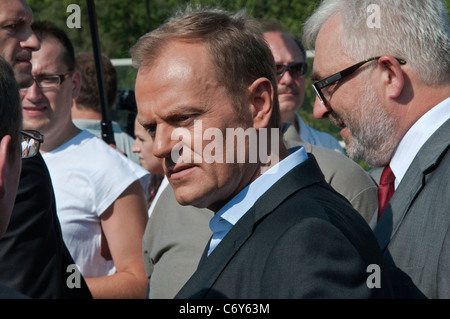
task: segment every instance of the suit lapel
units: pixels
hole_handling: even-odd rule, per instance
[[[254,215],[252,207],[231,230],[220,243],[209,256],[207,256],[210,240],[206,246],[197,270],[183,287],[177,295],[176,298],[181,299],[185,299],[189,298],[193,299],[204,298],[218,277],[230,260],[252,233],[253,229],[253,225],[250,221]]]
[[[374,229],[374,233],[378,241],[380,248],[384,251],[389,243],[391,238],[395,235],[413,202],[425,185],[426,181],[426,175],[432,172],[439,164],[440,160],[449,148],[450,124],[450,120],[447,120],[429,139],[420,150],[411,164],[392,198],[381,219]]]
[[[253,233],[255,224],[260,220],[269,214],[293,193],[302,188],[317,182],[324,181],[322,174],[313,155],[308,153],[309,158],[305,161],[295,167],[269,189],[255,204],[249,211],[248,210],[207,258],[206,253],[209,247],[209,242],[205,249],[202,259],[197,270],[180,291],[176,297],[181,299],[192,298],[203,298],[208,292],[224,269],[233,257]]]

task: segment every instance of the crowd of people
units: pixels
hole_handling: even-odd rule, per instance
[[[133,138],[113,122],[116,144],[110,145],[101,140],[101,112],[93,53],[76,51],[64,30],[47,21],[33,21],[33,12],[25,0],[3,0],[0,7],[0,298],[67,299],[165,299],[230,298],[234,299],[309,298],[389,299],[394,298],[450,298],[450,64],[450,31],[448,14],[442,1],[323,0],[305,23],[302,41],[278,24],[256,21],[242,11],[233,14],[224,10],[186,7],[157,28],[141,36],[129,52],[137,72],[135,90],[137,109]],[[315,51],[311,77],[316,95],[313,112],[317,119],[327,119],[340,128],[346,151],[332,135],[309,127],[297,112],[304,100],[307,70],[305,47]],[[117,98],[117,77],[109,59],[103,55],[102,60],[109,107]],[[383,18],[380,28],[367,25],[367,6],[377,4]],[[73,264],[79,277],[74,284],[68,282]],[[373,167],[369,172],[361,168],[356,161],[363,160]]]

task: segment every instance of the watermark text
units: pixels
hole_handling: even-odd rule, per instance
[[[76,28],[81,28],[81,10],[79,5],[75,4],[69,4],[66,11],[67,13],[71,13],[66,20],[66,23],[67,27],[71,29]]]
[[[374,4],[370,4],[367,8],[367,13],[369,13],[369,15],[366,20],[366,25],[369,26],[367,27],[372,29],[375,28],[381,28],[380,9],[379,5]]]

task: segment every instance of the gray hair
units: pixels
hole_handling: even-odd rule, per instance
[[[450,81],[450,31],[448,14],[443,3],[439,0],[357,0],[324,0],[311,17],[306,21],[303,34],[303,44],[311,48],[323,24],[330,18],[336,14],[340,14],[340,19],[342,26],[342,32],[340,39],[343,50],[348,56],[357,61],[372,57],[386,54],[399,58],[405,59],[421,80],[428,85],[437,86]],[[368,21],[371,15],[370,8],[379,8],[380,18],[380,25],[370,27]]]

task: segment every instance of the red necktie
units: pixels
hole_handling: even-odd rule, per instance
[[[386,208],[395,190],[394,187],[395,176],[391,170],[390,166],[386,166],[383,171],[381,176],[380,183],[378,189],[378,201],[379,205],[378,212],[378,221]]]

